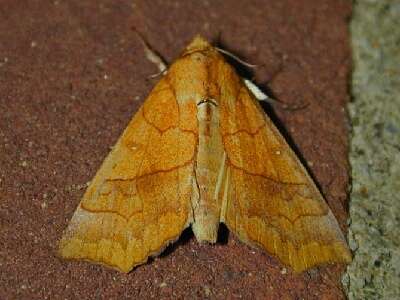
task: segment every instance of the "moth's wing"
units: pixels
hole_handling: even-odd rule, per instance
[[[231,83],[222,94],[220,105],[220,125],[223,143],[227,161],[226,177],[222,203],[224,212],[222,219],[232,231],[236,233],[240,240],[252,245],[259,246],[275,256],[298,272],[319,264],[330,262],[350,262],[351,256],[348,247],[336,220],[311,178],[296,156],[246,87],[234,75]]]
[[[184,115],[186,110],[180,112],[175,97],[166,80],[162,78],[127,127],[93,179],[71,220],[60,242],[59,252],[62,257],[70,259],[83,259],[110,266],[125,272],[130,271],[134,266],[146,262],[149,256],[158,254],[171,242],[177,239],[185,227],[190,224],[192,216],[189,208],[192,188],[194,155],[197,136],[196,121],[190,122],[196,115]],[[190,121],[183,124],[180,120],[185,118]]]

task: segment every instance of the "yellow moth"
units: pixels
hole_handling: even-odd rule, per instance
[[[190,225],[198,242],[216,242],[219,224],[223,222],[244,243],[262,248],[299,272],[320,264],[334,262],[350,262],[351,255],[343,235],[334,216],[307,172],[271,121],[264,113],[257,100],[241,79],[218,51],[201,37],[195,37],[154,88],[142,106],[133,118],[101,166],[84,195],[60,241],[59,254],[66,259],[82,259],[106,265],[127,273],[137,265],[145,263],[149,256],[157,255],[170,243],[178,239],[182,231]]]

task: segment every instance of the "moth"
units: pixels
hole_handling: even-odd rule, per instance
[[[84,195],[60,241],[58,254],[67,259],[82,259],[101,264],[126,272],[147,261],[149,257],[157,255],[169,244],[177,240],[184,229],[190,226],[198,242],[216,243],[219,224],[222,222],[244,243],[261,248],[298,272],[325,263],[348,263],[351,259],[349,248],[335,218],[312,179],[271,121],[265,114],[255,97],[235,71],[224,59],[220,52],[198,35],[184,50],[153,89],[142,106],[135,115],[101,166]]]

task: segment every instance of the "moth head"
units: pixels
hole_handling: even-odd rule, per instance
[[[182,55],[183,56],[185,56],[192,53],[197,52],[215,51],[214,47],[205,39],[201,36],[200,35],[196,35],[189,45],[186,47]]]

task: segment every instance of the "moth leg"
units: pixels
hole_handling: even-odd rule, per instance
[[[146,58],[151,62],[157,66],[159,70],[159,72],[150,76],[150,78],[159,77],[157,76],[163,75],[167,73],[167,64],[160,54],[152,48],[142,35],[137,32],[138,35],[142,43],[145,53]]]
[[[254,84],[251,80],[243,78],[243,80],[246,86],[251,92],[255,97],[256,99],[260,101],[264,101],[268,103],[273,104],[275,100],[270,97],[263,92],[261,90],[258,86]]]
[[[167,65],[164,61],[161,56],[160,56],[154,51],[145,44],[144,45],[145,55],[147,59],[158,67],[159,71],[159,72],[150,76],[151,77],[157,77],[161,75],[163,75],[167,73]]]
[[[243,78],[243,80],[246,86],[251,92],[256,99],[261,102],[265,102],[271,105],[278,105],[282,107],[283,109],[287,110],[294,111],[308,107],[308,103],[304,103],[297,106],[290,106],[284,103],[280,102],[280,101],[269,96],[264,93],[258,86],[254,84],[251,80]]]

